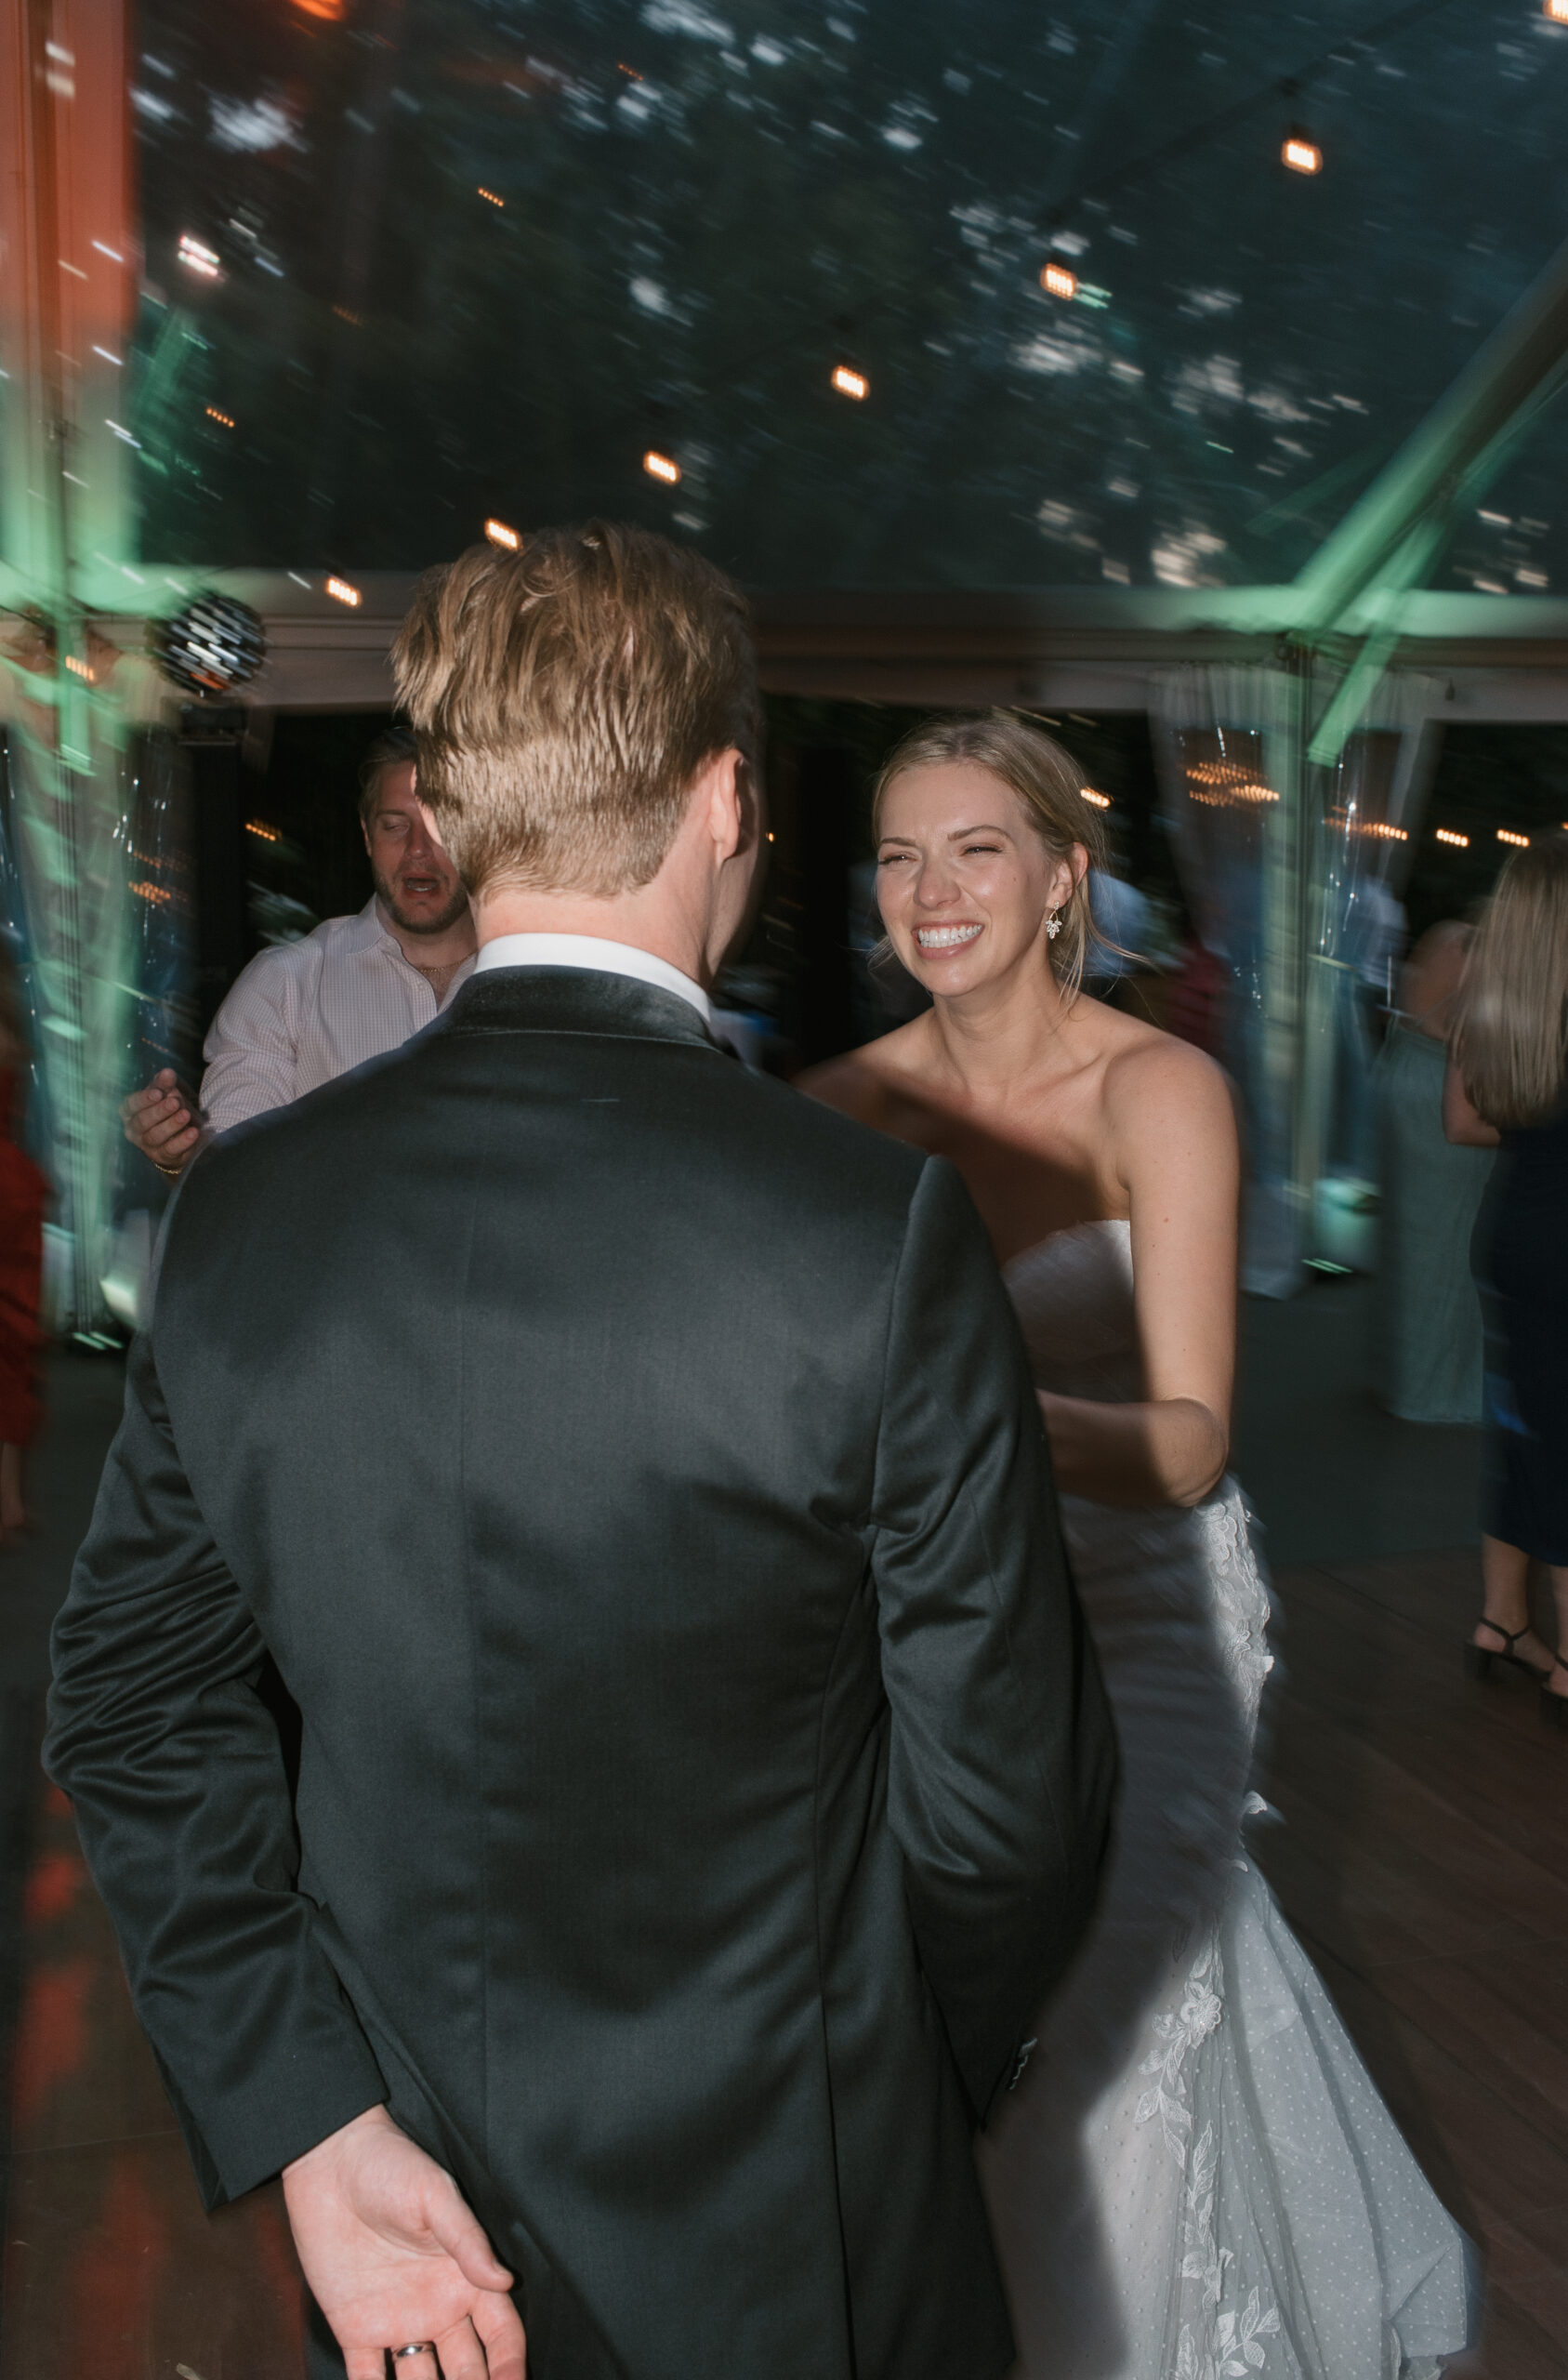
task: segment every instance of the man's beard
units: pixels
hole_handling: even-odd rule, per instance
[[[435,938],[450,931],[467,912],[468,906],[468,895],[460,881],[455,885],[449,904],[431,919],[414,919],[405,914],[397,898],[391,879],[373,867],[373,881],[377,897],[394,924],[405,932]]]

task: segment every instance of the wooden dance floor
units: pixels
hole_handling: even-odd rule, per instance
[[[1285,1821],[1257,1837],[1258,1854],[1403,2128],[1443,2199],[1484,2247],[1491,2290],[1484,2356],[1454,2370],[1496,2380],[1561,2380],[1568,2354],[1568,1738],[1548,1736],[1524,1684],[1482,1687],[1463,1678],[1458,1649],[1476,1604],[1475,1555],[1467,1551],[1282,1569],[1281,1683],[1263,1786]],[[6,2199],[0,2380],[291,2380],[300,2362],[297,2279],[277,2194],[265,2191],[211,2219],[203,2214],[151,2057],[133,2021],[108,1927],[76,1851],[69,1810],[36,1774],[37,1685],[11,1671],[0,1695],[0,1745],[8,1796],[8,1892],[21,1899],[20,1966],[11,1977],[10,2186]],[[7,1907],[3,1939],[19,1939]]]
[[[1568,1740],[1540,1726],[1535,1689],[1523,1678],[1483,1686],[1463,1677],[1460,1650],[1479,1606],[1478,1556],[1469,1550],[1282,1571],[1278,1579],[1284,1676],[1262,1786],[1285,1824],[1256,1838],[1260,1861],[1430,2178],[1485,2253],[1490,2312],[1484,2355],[1450,2370],[1496,2380],[1562,2380],[1568,2358]]]

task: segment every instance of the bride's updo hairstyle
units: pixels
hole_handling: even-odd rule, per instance
[[[1061,912],[1061,932],[1047,945],[1051,970],[1064,1000],[1070,1004],[1078,995],[1089,947],[1101,940],[1093,921],[1088,894],[1088,869],[1106,865],[1105,836],[1095,807],[1084,799],[1084,774],[1066,750],[1049,735],[1009,710],[995,709],[981,714],[937,717],[906,734],[883,764],[875,786],[872,809],[873,835],[881,840],[886,794],[896,778],[922,767],[961,764],[979,766],[998,779],[1013,794],[1052,861],[1070,861],[1075,845],[1087,853],[1088,863]]]

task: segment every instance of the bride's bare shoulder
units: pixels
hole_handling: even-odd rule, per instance
[[[796,1089],[867,1124],[885,1129],[889,1112],[912,1092],[919,1075],[918,1026],[923,1020],[916,1021],[858,1049],[804,1070],[795,1080]]]
[[[1214,1060],[1194,1046],[1138,1018],[1113,1012],[1114,1038],[1106,1059],[1105,1089],[1108,1104],[1140,1135],[1159,1134],[1178,1113],[1201,1129],[1234,1131],[1233,1099],[1229,1078]]]

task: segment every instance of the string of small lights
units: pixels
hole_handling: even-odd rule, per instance
[[[1100,175],[1087,178],[1047,210],[1042,227],[1045,237],[1063,230],[1085,205],[1121,192],[1162,167],[1200,150],[1264,110],[1296,99],[1350,50],[1377,48],[1413,24],[1456,5],[1456,0],[1403,0],[1402,5],[1338,35],[1293,67],[1231,104]],[[850,311],[838,311],[823,326],[842,342],[851,338],[928,278],[927,267],[893,279]],[[799,324],[735,356],[720,375],[731,381],[801,345],[814,326]],[[1309,129],[1295,122],[1287,127],[1278,154],[1286,169],[1310,178],[1324,169],[1323,146]],[[1079,277],[1058,258],[1049,258],[1041,269],[1039,282],[1048,294],[1068,301],[1079,297]],[[836,392],[859,402],[870,394],[870,376],[842,361],[832,367],[828,382]],[[667,485],[678,486],[682,475],[677,458],[652,445],[641,457],[645,473]],[[625,421],[648,409],[644,399],[611,419]],[[1546,0],[1545,14],[1557,19],[1558,8]],[[1564,20],[1568,22],[1568,0],[1560,0]]]

